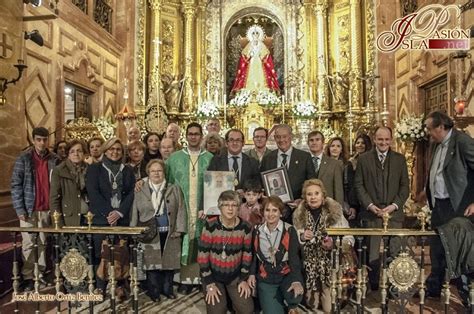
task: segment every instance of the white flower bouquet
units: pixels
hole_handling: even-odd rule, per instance
[[[200,118],[208,118],[215,117],[219,116],[219,111],[216,104],[212,101],[209,100],[202,102],[198,107],[196,112],[196,116]]]
[[[265,106],[275,106],[280,104],[281,102],[280,98],[274,93],[273,92],[265,91],[259,91],[256,98],[256,102],[260,105]]]
[[[307,100],[305,101],[301,101],[294,105],[293,110],[292,108],[293,113],[296,118],[305,119],[310,119],[314,117],[316,113],[317,109],[315,104],[311,101]]]
[[[396,137],[403,141],[410,141],[414,142],[423,140],[425,138],[426,134],[424,130],[423,123],[423,116],[409,116],[402,119],[396,124],[395,129],[395,133]]]
[[[229,104],[232,106],[239,108],[244,108],[250,103],[251,99],[251,94],[249,90],[241,90],[230,102]]]
[[[115,136],[115,126],[110,117],[109,118],[105,117],[98,117],[100,118],[95,118],[92,123],[95,125],[104,139],[107,140]]]

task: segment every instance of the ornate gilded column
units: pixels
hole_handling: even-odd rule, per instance
[[[325,111],[329,111],[328,92],[328,88],[326,76],[327,74],[327,43],[327,36],[326,25],[328,5],[327,0],[317,0],[314,10],[316,17],[316,29],[317,51],[317,62],[318,66],[317,75],[318,79],[317,96],[317,103],[320,108]]]
[[[362,41],[361,36],[362,29],[361,28],[360,0],[350,0],[350,9],[351,31],[351,80],[350,89],[352,93],[352,109],[355,111],[359,111],[362,97],[361,86],[361,80],[357,78],[362,76],[362,52],[361,45]]]
[[[162,87],[160,63],[160,52],[161,42],[160,38],[161,32],[161,11],[162,5],[161,0],[148,0],[151,11],[150,23],[151,23],[150,35],[151,41],[149,44],[149,56],[150,74],[148,90],[148,106],[155,105],[166,107],[166,103]]]
[[[194,32],[194,18],[196,11],[195,7],[193,3],[188,3],[183,1],[184,25],[184,34],[185,38],[184,45],[184,61],[185,65],[184,78],[184,86],[183,112],[189,112],[194,110],[194,96],[193,89],[194,81],[192,68],[193,60],[193,45],[192,41]]]

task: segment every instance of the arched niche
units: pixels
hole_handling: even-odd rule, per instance
[[[224,71],[226,95],[229,95],[236,75],[239,60],[243,47],[243,42],[245,42],[246,34],[249,27],[256,24],[260,25],[264,30],[267,38],[264,42],[269,49],[272,56],[279,84],[280,90],[284,90],[285,66],[285,36],[284,28],[279,18],[267,10],[257,7],[247,7],[233,14],[229,19],[225,27],[224,48]]]

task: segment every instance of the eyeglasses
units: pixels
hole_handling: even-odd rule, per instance
[[[161,173],[164,171],[162,170],[149,170],[149,173]]]
[[[234,203],[222,203],[220,207],[225,208],[223,207],[229,208],[227,207],[236,208],[240,207],[236,204],[237,203],[232,202]]]

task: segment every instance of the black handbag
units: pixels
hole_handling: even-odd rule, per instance
[[[157,227],[156,216],[153,216],[152,218],[144,222],[143,222],[138,219],[137,223],[137,227],[146,227],[147,229],[141,234],[137,237],[140,242],[145,243],[151,243],[158,233],[157,231]],[[167,186],[165,186],[162,197],[159,204],[158,208],[160,208],[163,203]]]
[[[145,227],[147,228],[143,233],[138,236],[138,240],[143,243],[150,243],[157,235],[157,225],[155,216],[152,217],[152,218],[147,221],[143,222],[139,221],[137,223],[137,227]]]

